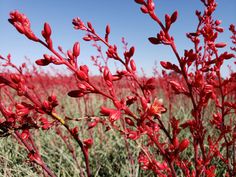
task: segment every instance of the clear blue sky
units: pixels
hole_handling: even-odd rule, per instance
[[[142,67],[147,74],[152,74],[152,67],[155,61],[159,62],[162,60],[176,61],[169,47],[165,46],[154,46],[149,43],[147,38],[156,35],[160,28],[147,16],[141,13],[138,4],[134,3],[134,0],[72,0],[68,1],[64,0],[43,0],[39,1],[33,0],[0,0],[0,54],[5,56],[10,52],[14,62],[18,64],[24,62],[25,55],[33,61],[39,58],[45,53],[50,53],[38,44],[30,41],[16,31],[8,22],[9,12],[13,10],[18,10],[26,14],[31,21],[31,26],[36,35],[40,36],[41,31],[43,27],[44,22],[50,23],[53,31],[52,36],[55,46],[61,45],[65,49],[70,49],[75,41],[81,42],[81,50],[80,63],[92,65],[89,56],[97,54],[96,50],[91,46],[91,43],[85,42],[82,39],[84,32],[74,30],[71,22],[74,17],[80,17],[84,22],[91,21],[97,32],[103,36],[106,24],[110,24],[111,28],[111,33],[110,38],[112,43],[118,44],[121,53],[123,52],[120,38],[125,37],[130,46],[134,45],[136,47],[135,60],[138,68]],[[171,32],[175,38],[180,54],[183,54],[183,49],[192,47],[192,44],[186,38],[184,33],[194,31],[197,20],[195,16],[195,9],[204,10],[200,0],[155,0],[156,6],[156,12],[162,20],[166,12],[170,14],[175,10],[179,10],[179,17],[177,21],[173,26]],[[218,0],[218,7],[214,16],[223,21],[222,26],[226,30],[225,34],[220,36],[219,41],[223,41],[230,42],[229,37],[228,26],[232,23],[236,24],[236,0]],[[92,73],[96,73],[94,70]]]

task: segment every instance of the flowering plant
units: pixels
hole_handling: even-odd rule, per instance
[[[74,18],[72,22],[75,30],[80,30],[86,33],[83,40],[92,42],[104,61],[104,64],[99,63],[97,57],[91,57],[101,74],[100,78],[102,85],[98,85],[89,74],[89,67],[85,65],[79,65],[78,60],[80,53],[80,42],[75,42],[71,50],[63,51],[62,47],[54,48],[52,37],[52,30],[49,24],[45,23],[41,34],[43,38],[38,37],[31,29],[29,18],[17,11],[11,11],[9,21],[18,31],[29,39],[42,45],[49,50],[52,54],[44,54],[42,58],[36,60],[36,65],[43,66],[51,64],[58,65],[65,65],[73,74],[76,86],[68,92],[68,96],[75,98],[84,98],[88,95],[93,94],[99,95],[111,102],[113,106],[102,105],[99,114],[87,123],[88,131],[93,129],[99,124],[105,127],[107,132],[111,129],[120,133],[127,142],[132,141],[141,149],[137,158],[142,169],[151,171],[158,176],[177,176],[181,175],[190,177],[197,176],[216,176],[218,167],[214,162],[221,162],[225,169],[224,176],[236,176],[236,170],[236,125],[235,121],[236,99],[236,75],[233,71],[228,78],[221,78],[221,67],[226,60],[235,59],[235,47],[231,47],[231,52],[220,53],[219,49],[226,49],[226,43],[217,41],[218,35],[224,31],[219,20],[214,20],[212,15],[218,4],[213,0],[201,0],[205,8],[204,12],[196,11],[198,22],[195,32],[187,33],[187,37],[193,44],[193,49],[186,49],[182,57],[178,51],[173,37],[169,31],[172,25],[176,22],[178,15],[177,10],[170,15],[166,14],[163,23],[155,12],[155,5],[153,0],[135,0],[141,7],[142,13],[149,15],[161,29],[155,37],[150,37],[149,41],[155,45],[165,45],[171,48],[179,64],[174,64],[168,61],[161,61],[161,66],[165,69],[162,73],[164,80],[163,90],[167,90],[164,85],[168,85],[167,98],[169,102],[168,110],[156,93],[157,83],[158,78],[142,78],[138,76],[134,59],[135,47],[128,47],[124,40],[125,50],[120,56],[117,46],[109,42],[110,26],[106,25],[104,38],[98,35],[90,22],[85,23],[79,18]],[[45,130],[54,128],[66,143],[66,139],[64,138],[58,125],[62,125],[66,130],[69,137],[75,140],[83,153],[87,176],[92,176],[89,161],[89,153],[94,144],[93,136],[87,139],[81,139],[78,127],[71,126],[66,115],[60,117],[55,108],[60,104],[56,95],[52,94],[42,100],[36,90],[27,81],[27,76],[23,71],[24,65],[18,67],[13,64],[10,56],[0,58],[6,61],[5,66],[14,67],[18,73],[4,74],[0,75],[0,85],[15,90],[21,101],[14,98],[8,90],[4,90],[5,95],[14,103],[10,107],[1,99],[0,104],[0,110],[5,119],[0,123],[0,128],[3,132],[2,136],[8,135],[10,129],[19,141],[24,144],[29,153],[28,158],[33,162],[39,165],[50,176],[56,176],[44,162],[35,144],[30,129],[40,129]],[[170,98],[177,96],[187,99],[192,103],[188,110],[192,113],[186,121],[180,116],[172,113]],[[110,71],[107,61],[114,60],[123,66],[123,70]],[[124,95],[120,94],[117,84],[126,81],[128,92]],[[229,29],[232,33],[232,43],[236,45],[236,31],[233,24]],[[104,44],[107,48],[104,56],[99,43]],[[73,148],[66,144],[72,155],[76,159]],[[167,110],[169,114],[168,121],[163,118]],[[168,76],[168,70],[177,77]],[[204,113],[212,109],[208,115]],[[191,156],[185,155],[190,152]]]

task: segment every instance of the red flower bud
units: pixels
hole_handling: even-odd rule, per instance
[[[171,69],[172,68],[172,64],[170,62],[162,61],[159,63],[161,64],[163,68],[167,69]]]
[[[73,97],[75,98],[84,96],[84,92],[81,90],[73,90],[69,92],[68,91],[68,96]]]
[[[50,109],[50,105],[48,101],[45,100],[43,103],[43,107],[46,109]]]
[[[82,71],[87,75],[88,75],[89,69],[87,65],[82,65],[79,67],[81,71]]]
[[[91,22],[87,22],[87,25],[89,29],[93,29]]]
[[[71,129],[71,131],[73,135],[77,135],[79,130],[77,126],[75,126],[75,127]]]
[[[224,32],[224,28],[220,27],[216,27],[215,30],[221,33],[222,32]]]
[[[178,83],[175,81],[171,81],[169,82],[172,88],[176,93],[177,94],[186,92],[186,89]]]
[[[154,0],[148,0],[147,3],[147,7],[149,11],[154,11],[155,7],[155,5],[153,1]]]
[[[133,120],[127,117],[126,116],[125,121],[128,125],[133,126],[135,125]]]
[[[47,54],[44,54],[43,56],[45,60],[50,61],[51,61],[51,57]]]
[[[84,84],[80,83],[79,82],[78,87],[79,89],[83,91],[87,90],[87,88]]]
[[[82,38],[84,39],[82,40],[87,41],[91,41],[91,37],[87,36],[86,36]]]
[[[11,74],[10,76],[11,80],[15,83],[19,83],[21,80],[20,76],[16,74]]]
[[[131,68],[133,71],[136,71],[136,66],[134,61],[133,58],[130,62]]]
[[[69,58],[69,59],[73,60],[73,55],[71,50],[67,50],[67,55]]]
[[[78,70],[77,73],[78,80],[79,79],[82,81],[87,81],[88,79],[88,75],[84,72],[80,70]]]
[[[179,141],[177,137],[176,136],[173,140],[173,144],[175,148],[178,148],[179,144]]]
[[[135,131],[129,131],[128,136],[127,134],[127,138],[134,140],[138,139],[140,136],[138,135],[140,134]]]
[[[95,121],[92,121],[94,122],[89,122],[88,125],[88,129],[90,129],[94,128],[97,124],[99,122]]]
[[[132,46],[129,51],[129,57],[132,57],[134,54],[135,50],[136,49]]]
[[[80,46],[79,42],[76,42],[73,47],[73,53],[74,57],[78,57],[80,54]]]
[[[140,99],[143,110],[146,110],[147,106],[147,102],[148,103],[145,97],[141,97],[141,101]]]
[[[46,36],[43,36],[47,39],[49,39],[51,35],[51,28],[49,24],[48,23],[44,23],[44,35]]]
[[[106,27],[106,34],[109,34],[110,32],[110,26],[108,24]]]
[[[181,152],[184,151],[189,145],[189,140],[187,139],[186,139],[182,140],[182,142],[180,144],[178,149],[180,153]]]
[[[144,0],[135,0],[135,2],[139,4],[143,4],[144,2]]]
[[[144,5],[142,5],[141,8],[140,8],[143,13],[148,13],[148,10],[146,6]]]
[[[152,44],[156,45],[161,43],[162,42],[158,39],[154,37],[149,37],[148,39]]]
[[[18,32],[21,32],[19,33],[24,34],[25,33],[25,29],[24,28],[21,24],[15,23],[14,25]]]
[[[23,130],[21,134],[21,137],[23,140],[28,139],[29,135],[29,130]]]
[[[177,19],[178,15],[178,11],[175,11],[171,16],[171,23],[174,23]]]
[[[217,26],[221,24],[223,22],[220,20],[216,20],[215,23]]]
[[[106,116],[110,115],[111,112],[115,110],[114,109],[106,108],[108,107],[101,106],[100,112],[101,114]]]
[[[223,42],[215,44],[215,47],[218,48],[222,48],[226,46],[227,44]]]
[[[41,66],[45,66],[51,63],[51,62],[45,59],[39,59],[35,61],[36,64]]]

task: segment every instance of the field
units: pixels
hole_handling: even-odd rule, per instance
[[[223,42],[216,42],[217,36],[224,32],[220,25],[221,21],[213,19],[212,14],[217,6],[215,0],[201,1],[205,7],[204,12],[195,11],[199,22],[195,32],[187,33],[187,37],[193,44],[193,49],[185,49],[182,55],[178,52],[174,39],[168,31],[178,18],[178,11],[165,15],[165,20],[161,21],[155,13],[155,3],[151,0],[135,0],[136,4],[141,6],[141,12],[148,15],[156,22],[160,29],[156,36],[148,39],[154,45],[164,45],[170,48],[176,58],[176,62],[160,61],[162,71],[153,66],[153,76],[142,75],[138,73],[136,63],[134,59],[135,47],[129,45],[122,39],[123,51],[119,52],[117,46],[109,43],[110,25],[105,26],[105,38],[98,34],[90,22],[85,23],[79,18],[74,18],[72,22],[74,29],[86,32],[83,41],[91,42],[99,54],[90,58],[100,74],[91,75],[90,66],[81,64],[77,61],[80,55],[80,43],[76,41],[71,49],[64,51],[61,47],[55,48],[51,37],[52,31],[50,24],[45,23],[41,33],[42,37],[38,37],[31,29],[29,20],[23,13],[16,11],[10,12],[9,22],[20,33],[30,40],[46,48],[49,52],[32,64],[26,62],[18,66],[14,64],[10,54],[6,56],[0,55],[0,150],[0,176],[9,177],[33,176],[68,177],[145,177],[151,176],[170,177],[232,177],[236,176],[236,88],[235,57],[236,31],[233,23],[229,28],[231,35],[232,45],[228,46]],[[222,77],[222,68],[229,60],[233,65],[228,68],[229,76]],[[53,73],[40,69],[51,64],[55,69]],[[117,63],[123,67],[115,70],[111,69],[109,62]],[[60,72],[56,70],[57,65],[64,66],[64,71]],[[103,52],[101,45],[107,47]]]

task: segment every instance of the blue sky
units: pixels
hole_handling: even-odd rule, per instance
[[[82,64],[92,65],[90,58],[91,55],[97,55],[96,51],[91,45],[91,43],[85,42],[82,39],[84,32],[74,30],[71,22],[74,17],[80,17],[84,22],[91,21],[98,34],[104,35],[105,27],[109,23],[111,27],[110,42],[118,45],[120,53],[122,54],[122,49],[121,38],[124,37],[130,46],[136,46],[136,52],[134,57],[138,69],[142,67],[147,74],[151,75],[153,66],[156,60],[158,64],[162,60],[166,60],[176,62],[176,60],[168,46],[154,46],[149,43],[147,38],[156,35],[160,28],[146,15],[141,13],[138,4],[134,3],[134,0],[72,0],[68,1],[64,0],[57,1],[53,0],[43,0],[39,1],[27,0],[0,0],[0,54],[5,56],[10,52],[14,62],[19,64],[25,61],[25,57],[30,58],[31,61],[41,58],[44,53],[49,53],[47,50],[38,44],[30,41],[16,31],[8,22],[9,12],[13,10],[18,10],[27,15],[31,22],[31,27],[37,36],[39,36],[43,27],[44,22],[48,22],[51,26],[53,32],[52,37],[55,46],[61,45],[66,50],[72,47],[73,43],[77,41],[81,42],[81,55],[78,60]],[[179,18],[172,28],[171,33],[174,37],[180,53],[182,56],[184,48],[189,49],[192,45],[185,36],[186,32],[190,32],[194,30],[197,19],[195,15],[195,9],[204,10],[200,0],[156,0],[156,12],[162,20],[166,12],[170,14],[175,10],[179,10]],[[236,13],[235,9],[236,5],[236,0],[218,0],[218,7],[214,16],[222,21],[222,27],[224,27],[226,32],[218,38],[218,42],[224,41],[230,44],[229,36],[231,35],[228,31],[228,26],[232,23],[236,24]],[[92,66],[92,73],[96,73],[95,68]],[[230,61],[228,64],[234,67]],[[227,75],[226,69],[223,75]]]

